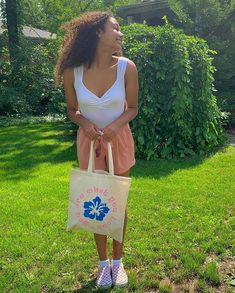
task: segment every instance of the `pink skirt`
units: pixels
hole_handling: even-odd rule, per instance
[[[135,163],[134,146],[134,142],[132,134],[130,129],[129,124],[125,124],[119,131],[117,135],[113,138],[111,142],[112,150],[114,165],[114,171],[116,175],[120,175],[124,173],[130,169]],[[86,137],[82,128],[80,127],[77,132],[77,153],[80,169],[87,169],[88,165],[90,149],[90,139]],[[96,140],[94,149],[95,153],[95,169],[104,170],[108,170],[108,157],[107,142],[101,137]]]

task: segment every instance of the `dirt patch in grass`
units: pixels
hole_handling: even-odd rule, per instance
[[[235,257],[229,256],[225,258],[220,262],[218,264],[218,269],[221,281],[221,289],[223,289],[225,290],[229,288],[234,290],[235,293]],[[224,291],[218,291],[221,292],[226,292]]]
[[[206,281],[202,279],[197,278],[189,279],[191,280],[186,280],[182,283],[176,284],[168,278],[164,278],[160,283],[159,287],[160,291],[155,292],[184,293],[182,292],[195,293],[199,292],[203,293],[206,289],[207,292],[220,293],[235,292],[235,257],[231,256],[227,256],[220,260],[219,260],[218,256],[214,255],[209,255],[206,260],[205,265],[211,262],[215,262],[217,264],[217,268],[220,278],[220,284],[217,286],[212,286],[209,281]]]

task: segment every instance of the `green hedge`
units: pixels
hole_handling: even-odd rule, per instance
[[[139,96],[139,113],[137,117],[131,124],[136,144],[136,154],[138,158],[153,159],[159,157],[163,158],[182,157],[197,154],[204,154],[223,142],[224,138],[222,125],[223,123],[223,115],[218,108],[216,98],[213,94],[213,74],[215,69],[212,63],[213,59],[211,55],[216,52],[210,50],[204,40],[191,36],[187,36],[168,24],[154,28],[143,24],[133,24],[122,29],[125,36],[124,55],[132,60],[136,63],[139,74],[140,91]]]

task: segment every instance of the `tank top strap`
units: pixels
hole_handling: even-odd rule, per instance
[[[119,57],[119,61],[118,74],[118,79],[120,79],[124,78],[125,74],[126,67],[128,62],[128,58],[123,57]]]
[[[81,78],[81,66],[77,67],[75,67],[73,68],[74,74],[74,78],[75,84],[78,80],[79,82]]]

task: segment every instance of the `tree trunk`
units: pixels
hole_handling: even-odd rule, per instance
[[[11,63],[13,67],[14,68],[16,64],[17,56],[19,45],[18,27],[17,10],[17,5],[16,0],[6,0],[6,15],[7,19],[8,39],[8,43],[10,58]]]

